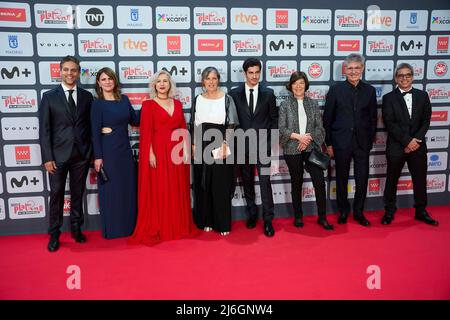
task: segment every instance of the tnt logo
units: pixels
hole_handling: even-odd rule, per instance
[[[181,37],[179,36],[167,36],[167,45],[168,53],[175,54],[180,54],[181,50]]]
[[[275,14],[276,20],[276,28],[287,28],[288,26],[288,10],[276,10]]]
[[[16,146],[15,149],[16,160],[17,164],[30,164],[31,162],[30,146]]]

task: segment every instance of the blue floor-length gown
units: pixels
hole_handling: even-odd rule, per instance
[[[95,159],[103,159],[103,166],[109,180],[105,183],[99,174],[98,179],[99,202],[103,237],[110,239],[114,238],[130,236],[135,228],[137,209],[137,195],[136,168],[132,155],[128,133],[128,124],[137,125],[139,121],[134,109],[133,109],[127,96],[122,95],[120,101],[114,101],[98,99],[93,102],[91,110],[91,119],[94,153]],[[112,129],[112,133],[104,134],[100,133],[103,127],[108,127]]]

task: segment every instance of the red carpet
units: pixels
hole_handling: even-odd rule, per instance
[[[86,244],[75,244],[68,233],[61,235],[61,248],[56,254],[47,252],[47,235],[36,235],[0,237],[0,299],[359,299],[450,299],[450,207],[430,207],[429,211],[440,223],[440,227],[433,227],[413,220],[413,209],[399,210],[392,225],[383,227],[379,222],[383,212],[367,212],[366,216],[373,222],[370,228],[360,226],[350,219],[346,226],[336,225],[336,215],[331,215],[328,220],[335,224],[335,231],[327,232],[316,224],[316,217],[305,217],[305,228],[297,229],[292,225],[292,219],[280,218],[274,220],[275,237],[270,239],[263,235],[261,221],[254,230],[247,230],[243,221],[234,222],[231,235],[223,237],[216,233],[205,233],[196,239],[173,241],[151,247],[126,245],[126,239],[103,240],[99,232],[85,232],[89,239]],[[81,290],[69,290],[65,284],[70,275],[66,271],[69,265],[79,266],[81,271]],[[369,265],[379,265],[381,289],[368,290],[367,279],[372,275],[366,272]]]

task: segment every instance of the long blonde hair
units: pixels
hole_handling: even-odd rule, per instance
[[[149,84],[150,96],[151,100],[157,96],[156,85],[157,80],[160,75],[165,74],[168,78],[170,84],[170,88],[168,93],[168,97],[172,98],[175,96],[176,90],[176,85],[171,76],[170,73],[165,70],[161,70],[157,72],[151,77]]]

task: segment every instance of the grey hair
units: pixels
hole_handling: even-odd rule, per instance
[[[220,84],[220,74],[216,67],[210,66],[208,67],[206,67],[202,72],[201,76],[201,80],[202,86],[204,82],[209,75],[209,74],[213,72],[216,73],[218,79]]]
[[[397,76],[400,69],[404,69],[405,68],[409,69],[412,75],[414,75],[414,69],[411,64],[405,63],[400,63],[400,65],[399,63],[395,69],[395,76]]]
[[[176,90],[176,85],[173,79],[170,74],[170,73],[165,70],[161,70],[157,72],[151,77],[149,82],[150,98],[155,98],[157,94],[156,89],[156,82],[159,76],[163,74],[167,75],[170,84],[170,88],[168,93],[168,97],[172,98],[175,96]]]
[[[345,58],[344,63],[347,66],[349,63],[354,62],[361,63],[363,66],[365,62],[365,58],[361,55],[356,53],[351,53]]]

